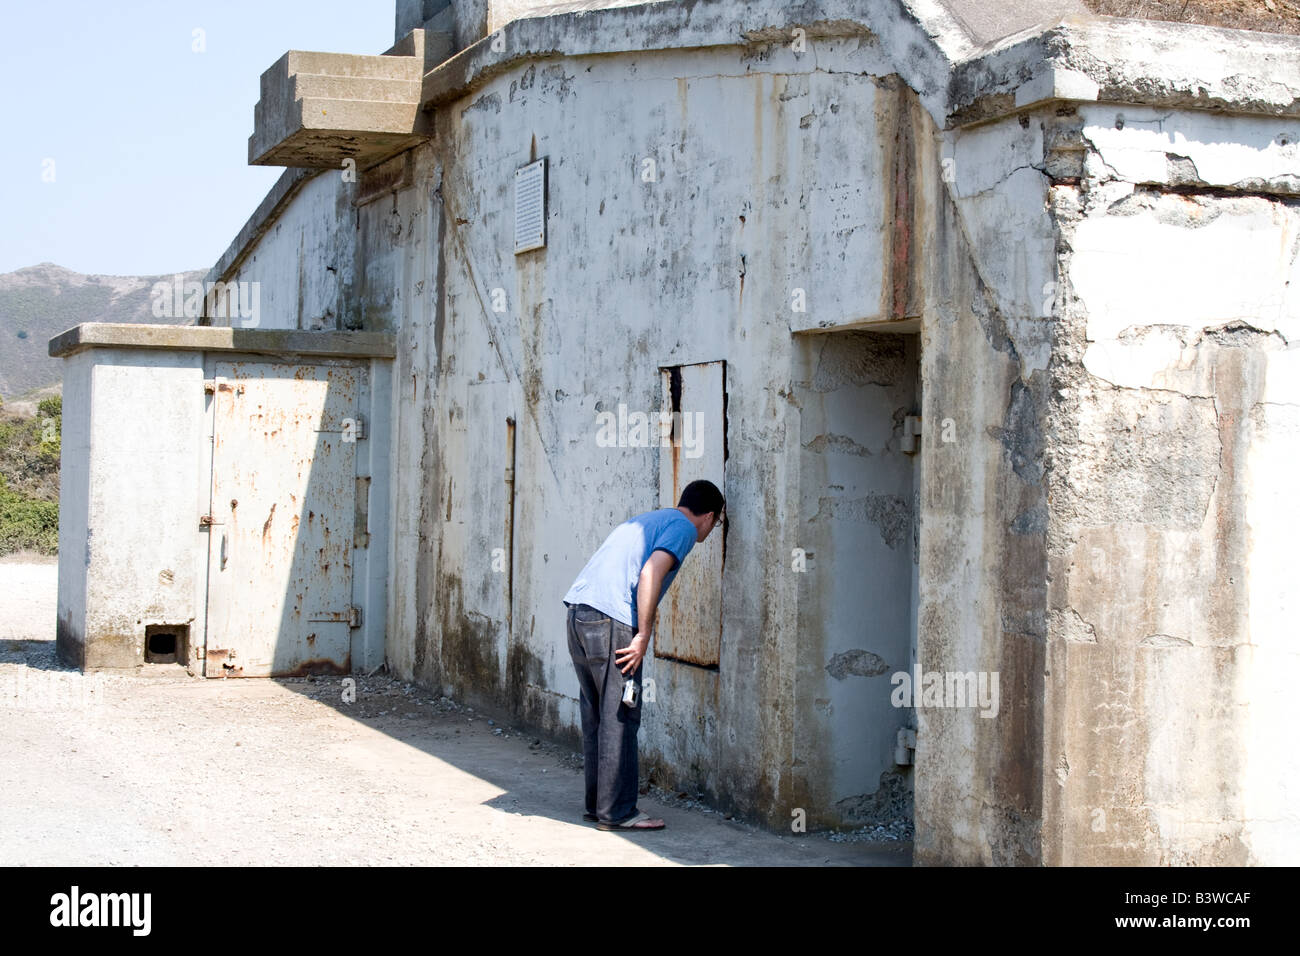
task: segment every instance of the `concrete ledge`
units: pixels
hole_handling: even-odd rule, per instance
[[[454,100],[522,62],[544,58],[720,47],[743,47],[791,41],[796,26],[811,40],[827,37],[855,37],[879,42],[886,50],[893,50],[897,72],[923,99],[933,114],[943,116],[951,56],[971,48],[969,35],[940,4],[929,2],[910,4],[901,0],[877,0],[866,14],[862,3],[855,0],[822,0],[795,4],[765,0],[697,0],[693,2],[654,2],[593,10],[546,8],[541,15],[514,20],[425,75],[421,104],[426,108]],[[809,57],[809,69],[815,69],[815,59]]]
[[[541,8],[535,15],[513,21],[424,75],[422,106],[435,107],[460,98],[521,63],[538,59],[788,42],[795,28],[803,28],[808,38],[858,36],[877,43],[942,128],[981,122],[1053,100],[1163,106],[1279,116],[1300,115],[1300,37],[1189,24],[1117,18],[1075,12],[1069,0],[1033,2],[945,3],[934,0],[884,0],[868,5],[842,0],[782,4],[771,0],[699,0],[687,3],[656,3],[588,9],[585,3]]]
[[[427,131],[419,106],[422,78],[427,69],[425,35],[421,30],[405,45],[420,55],[373,55],[328,53],[290,50],[260,76],[261,96],[254,109],[254,131],[248,142],[249,164],[317,168],[339,168],[344,160],[352,157],[362,169],[424,140]]]
[[[259,354],[319,356],[393,358],[395,354],[395,336],[390,333],[368,332],[314,332],[298,330],[133,324],[129,323],[83,323],[52,338],[48,344],[51,357],[65,357],[90,348],[103,347],[242,352]]]
[[[950,127],[980,122],[1053,100],[1113,103],[1273,116],[1300,116],[1300,37],[1197,25],[1106,17],[1070,18],[1044,28],[1017,34],[956,65],[952,72],[946,125]]]

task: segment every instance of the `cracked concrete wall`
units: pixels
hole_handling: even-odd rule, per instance
[[[1289,613],[1297,568],[1293,543],[1300,530],[1300,506],[1283,485],[1294,464],[1300,417],[1296,339],[1300,331],[1300,214],[1296,120],[1088,106],[1070,120],[1081,148],[1081,178],[1051,187],[1063,287],[1052,377],[1052,426],[1047,456],[1051,494],[1047,760],[1045,862],[1069,864],[1219,865],[1293,863],[1300,855],[1300,820],[1286,796],[1300,780],[1300,760],[1282,736],[1288,724],[1288,689],[1300,669]]]
[[[1045,208],[1044,144],[1051,115],[1040,111],[968,129],[931,132],[924,161],[930,171],[926,194],[921,362],[923,422],[920,490],[918,665],[922,673],[973,673],[998,682],[997,709],[944,706],[957,701],[922,697],[915,712],[918,729],[915,771],[916,863],[1034,865],[1042,862],[1042,691],[1046,628],[1045,615],[1047,502],[1042,460],[1051,346],[1050,295],[1043,297],[1054,276],[1054,253]]]
[[[924,666],[1000,667],[1004,712],[989,728],[973,714],[921,708],[916,774],[917,860],[952,862],[1207,864],[1295,861],[1298,826],[1283,797],[1300,767],[1272,728],[1286,725],[1285,688],[1298,662],[1284,622],[1296,565],[1285,544],[1300,530],[1300,510],[1283,488],[1297,426],[1292,370],[1300,284],[1296,120],[1122,106],[1054,104],[991,123],[944,132],[941,148],[947,191],[938,213],[939,231],[958,229],[973,255],[932,275],[923,340],[926,448],[922,498],[920,652]],[[935,420],[948,415],[957,441],[936,443]],[[972,302],[974,326],[952,302]],[[1000,444],[1004,461],[995,468],[989,443]]]

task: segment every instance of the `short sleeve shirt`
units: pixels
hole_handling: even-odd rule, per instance
[[[637,515],[615,528],[581,571],[564,598],[566,604],[586,604],[631,627],[637,627],[637,586],[642,568],[654,550],[667,550],[676,560],[665,576],[659,597],[666,593],[685,558],[696,542],[697,532],[694,524],[677,508],[665,508]]]

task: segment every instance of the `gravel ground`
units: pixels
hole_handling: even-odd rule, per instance
[[[581,755],[382,673],[355,679],[355,701],[346,701],[344,679],[208,680],[190,678],[180,666],[151,665],[133,674],[82,674],[57,664],[53,641],[57,571],[53,561],[0,559],[0,708],[5,744],[0,756],[1,865],[428,865],[432,864],[581,865],[908,865],[911,833],[780,835],[730,819],[683,795],[651,791],[639,805],[669,823],[666,831],[628,835],[604,833],[581,821]]]

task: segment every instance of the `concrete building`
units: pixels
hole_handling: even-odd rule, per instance
[[[579,692],[566,648],[561,595],[611,526],[705,476],[725,488],[729,525],[692,554],[662,608],[641,735],[643,764],[657,780],[776,828],[846,826],[913,816],[917,863],[1060,864],[1298,863],[1300,819],[1284,797],[1300,783],[1300,757],[1284,740],[1300,665],[1293,626],[1300,504],[1289,483],[1300,417],[1300,38],[1093,16],[1074,0],[576,2],[397,0],[395,46],[383,55],[290,52],[263,75],[249,161],[290,167],[208,278],[260,289],[259,329],[209,309],[207,323],[257,338],[266,382],[325,367],[310,343],[369,378],[365,396],[330,413],[331,379],[288,427],[314,431],[363,407],[372,437],[325,482],[355,514],[351,601],[351,657],[339,669],[385,660],[400,675],[558,736],[577,737]],[[87,327],[51,347],[71,354],[64,422],[86,414],[91,436],[66,434],[59,643],[74,660],[135,664],[151,625],[206,621],[189,635],[191,667],[214,676],[211,647],[279,674],[310,665],[291,587],[226,579],[213,524],[235,519],[202,466],[232,377],[190,330],[146,354],[116,331]],[[146,400],[175,380],[170,466],[188,476],[177,515],[207,514],[210,525],[164,547],[189,557],[182,599],[145,615],[164,556],[147,550],[124,582],[94,561],[120,552],[138,505],[94,439],[98,410],[123,390]],[[298,492],[300,456],[274,454],[252,427],[245,456],[267,455],[264,479]],[[211,612],[212,592],[249,604],[238,635]],[[288,537],[279,552],[314,585],[322,563]],[[110,619],[122,653],[95,658]],[[286,502],[302,529],[312,495]]]

